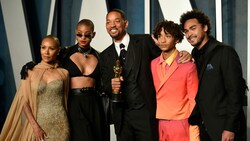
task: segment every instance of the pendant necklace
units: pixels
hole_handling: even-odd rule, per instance
[[[90,46],[88,50],[84,49],[85,48],[78,47],[78,51],[83,54],[85,58],[88,58],[88,53],[89,55],[91,51],[91,47]]]

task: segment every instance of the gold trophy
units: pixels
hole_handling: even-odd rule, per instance
[[[120,91],[121,90],[113,90],[111,97],[111,101],[114,102],[122,102],[123,100],[122,99],[122,95]],[[115,67],[114,65],[113,68],[115,75],[114,77],[117,78],[119,78],[121,75],[123,69],[120,63],[120,60],[117,60],[116,63]]]

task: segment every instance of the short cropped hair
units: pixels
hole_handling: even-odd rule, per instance
[[[51,35],[48,35],[44,37],[43,40],[46,39],[51,39],[55,41],[56,45],[56,46],[60,48],[60,43],[59,39],[55,36]]]
[[[112,9],[109,11],[108,12],[106,16],[110,13],[113,12],[118,12],[121,16],[123,20],[127,20],[126,17],[126,16],[125,12],[120,9],[114,8],[116,9]]]
[[[87,19],[81,19],[83,20],[79,21],[76,27],[76,31],[78,27],[82,25],[85,25],[91,28],[92,32],[94,31],[94,24],[91,20]]]

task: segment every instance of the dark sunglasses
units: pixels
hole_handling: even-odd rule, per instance
[[[92,34],[76,34],[76,36],[80,37],[80,38],[84,36],[86,38],[91,38],[92,36]]]

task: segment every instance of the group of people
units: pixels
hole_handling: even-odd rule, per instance
[[[126,31],[129,23],[124,12],[119,9],[111,9],[106,16],[106,29],[113,40],[112,44],[99,54],[90,44],[95,35],[93,21],[86,19],[81,20],[77,25],[75,30],[77,45],[60,49],[59,39],[51,35],[46,36],[42,41],[40,51],[43,60],[34,66],[26,65],[22,79],[0,135],[0,141],[20,140],[35,141],[53,140],[68,141],[109,141],[109,130],[102,102],[102,95],[111,96],[114,90],[119,91],[122,96],[122,102],[111,102],[110,107],[112,121],[118,141],[200,141],[215,141],[219,140],[226,141],[243,141],[246,128],[243,110],[243,97],[246,87],[239,58],[237,54],[233,48],[218,41],[210,35],[211,26],[209,19],[203,12],[196,10],[189,11],[183,14],[180,19],[181,26],[171,21],[162,21],[157,24],[152,35],[133,35]],[[185,37],[194,48],[191,54],[176,49],[176,44],[181,42]],[[114,77],[115,73],[113,68],[118,60],[123,61],[121,77]],[[126,53],[121,59],[121,49],[125,49]]]

